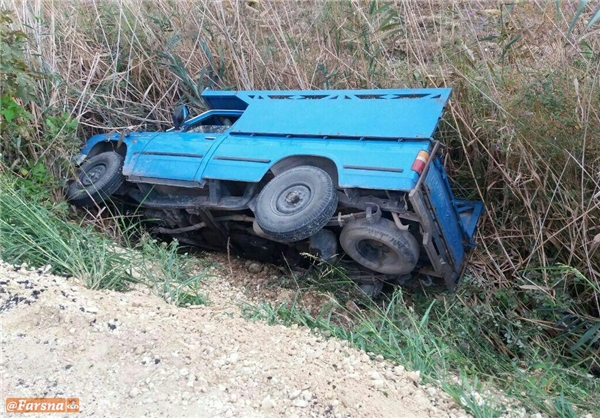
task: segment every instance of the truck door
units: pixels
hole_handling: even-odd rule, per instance
[[[184,133],[178,132],[166,132],[156,135],[137,156],[131,175],[130,180],[153,183],[177,185],[185,187],[198,187],[199,183],[194,181],[196,173],[205,157],[209,155],[209,151],[220,135],[208,133]]]

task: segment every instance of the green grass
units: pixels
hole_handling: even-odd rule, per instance
[[[47,193],[31,194],[31,190],[38,190],[28,181],[21,181],[10,174],[0,174],[0,259],[15,264],[25,263],[36,267],[50,265],[53,273],[73,276],[81,280],[91,289],[127,290],[134,284],[141,284],[149,287],[172,303],[181,306],[188,304],[201,304],[206,301],[197,286],[205,273],[195,275],[191,273],[194,262],[192,258],[180,253],[177,242],[159,243],[142,233],[138,225],[126,226],[121,222],[110,222],[119,240],[110,239],[108,234],[101,232],[91,223],[68,221],[65,203],[53,204]]]
[[[308,289],[316,290],[314,284],[306,286],[296,281],[299,286],[294,301],[276,305],[266,302],[256,305],[248,304],[242,305],[242,313],[249,319],[265,321],[270,324],[299,324],[348,341],[357,348],[420,371],[427,381],[440,381],[442,388],[470,413],[477,417],[496,417],[506,413],[506,405],[495,396],[487,394],[488,390],[503,391],[531,414],[541,411],[551,416],[569,417],[570,411],[588,411],[600,415],[600,399],[597,380],[580,370],[565,367],[548,358],[541,358],[533,351],[519,360],[500,353],[489,338],[481,334],[481,329],[465,324],[477,324],[477,315],[467,318],[458,314],[456,297],[446,296],[433,300],[418,295],[406,296],[398,289],[386,300],[366,304],[360,309],[349,310],[334,297],[318,313],[310,312],[301,303],[303,293]]]

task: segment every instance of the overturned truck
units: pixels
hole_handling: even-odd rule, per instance
[[[440,155],[440,145],[433,136],[450,94],[450,88],[420,89],[300,91],[204,91],[202,96],[210,110],[191,118],[186,107],[179,107],[173,114],[174,127],[165,132],[125,132],[95,135],[88,140],[74,162],[79,166],[77,176],[70,184],[66,200],[77,206],[92,206],[117,201],[134,207],[155,224],[154,232],[175,237],[181,242],[215,250],[231,249],[247,256],[263,260],[308,252],[328,262],[349,262],[360,277],[400,283],[424,278],[427,283],[439,281],[452,290],[462,275],[472,249],[477,222],[483,210],[482,202],[454,199]]]

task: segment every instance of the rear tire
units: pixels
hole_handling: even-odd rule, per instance
[[[287,242],[295,242],[309,237],[324,227],[336,210],[338,201],[335,187],[329,175],[321,169],[313,166],[300,166],[284,172],[271,180],[262,190],[257,199],[255,213],[257,223],[266,234],[276,240]]]
[[[356,262],[369,269],[383,274],[394,275],[402,275],[410,273],[415,267],[419,258],[420,249],[416,239],[409,231],[403,231],[398,229],[394,222],[383,218],[375,223],[371,223],[365,219],[354,221],[344,227],[340,235],[340,243],[345,252]]]
[[[110,151],[99,154],[91,158],[82,164],[78,171],[77,177],[69,187],[66,198],[69,203],[79,207],[90,207],[96,204],[105,203],[121,186],[125,180],[122,171],[124,158],[115,152]]]

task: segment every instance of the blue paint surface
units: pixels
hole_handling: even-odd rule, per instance
[[[416,187],[420,175],[411,169],[419,151],[432,152],[432,138],[450,95],[450,89],[342,90],[336,91],[205,91],[202,96],[211,110],[186,121],[179,130],[156,133],[145,132],[129,134],[121,139],[127,148],[123,172],[130,180],[168,184],[173,180],[186,187],[203,187],[209,179],[215,179],[255,183],[260,181],[274,165],[288,158],[303,156],[329,160],[337,169],[339,187],[410,192]],[[483,210],[481,202],[454,200],[442,162],[437,158],[430,166],[423,185],[431,217],[441,241],[435,245],[444,248],[454,272],[458,275],[468,250],[472,247],[477,221]],[[93,147],[105,141],[119,141],[119,133],[109,135],[97,135],[89,139],[81,154],[89,154]],[[199,127],[213,132],[186,132]]]
[[[340,187],[348,188],[352,187],[410,191],[415,185],[419,175],[410,169],[419,151],[430,149],[430,141],[404,142],[369,141],[305,138],[298,137],[288,138],[240,135],[241,136],[227,136],[219,146],[202,174],[204,178],[225,179],[253,182],[258,182],[275,163],[287,157],[298,156],[316,156],[330,159],[337,167]],[[261,163],[215,160],[217,156],[237,157],[253,159],[270,159],[270,164]],[[402,172],[348,169],[343,166],[367,167],[402,170]]]
[[[232,133],[248,133],[278,135],[321,136],[380,138],[428,139],[433,135],[450,95],[450,89],[414,89],[305,91],[218,92],[207,90],[203,93],[204,100],[213,108],[245,110],[244,115],[233,128]]]

